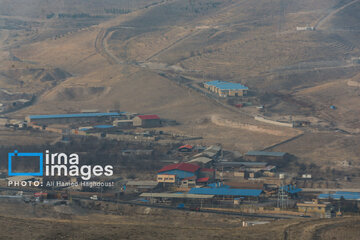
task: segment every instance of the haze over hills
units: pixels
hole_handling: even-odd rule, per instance
[[[1,56],[4,69],[12,65],[14,69],[38,68],[59,69],[69,74],[66,78],[46,88],[40,85],[32,85],[32,91],[39,96],[34,105],[13,114],[18,116],[33,113],[78,111],[87,108],[108,109],[118,105],[123,111],[160,114],[164,118],[175,119],[181,124],[170,131],[203,136],[206,142],[219,142],[243,152],[253,149],[261,149],[299,134],[296,130],[266,124],[253,120],[254,110],[244,110],[246,114],[242,114],[200,94],[194,88],[204,81],[218,79],[242,83],[250,87],[256,99],[255,104],[265,104],[265,116],[277,119],[299,118],[304,119],[312,118],[317,124],[354,133],[359,132],[358,105],[360,99],[357,88],[345,83],[350,80],[356,81],[359,65],[351,63],[351,58],[359,56],[359,16],[356,11],[360,6],[358,1],[307,0],[302,2],[277,0],[269,1],[187,1],[183,0],[167,1],[132,1],[130,7],[128,1],[106,1],[109,8],[130,10],[123,12],[117,9],[117,15],[108,13],[94,1],[79,1],[75,1],[73,9],[63,8],[59,2],[50,4],[41,12],[32,11],[20,12],[15,8],[22,2],[0,2],[10,10],[0,18],[10,20],[14,16],[31,18],[36,24],[31,29],[16,30],[17,37],[13,37],[13,30],[1,30],[3,45]],[[1,87],[26,91],[29,85],[37,80],[29,76],[27,86],[20,86],[16,82],[2,81]],[[295,31],[298,26],[317,26],[316,31]],[[324,139],[324,146],[332,142],[331,137]],[[297,155],[311,157],[312,153],[302,152]],[[330,112],[330,105],[337,105],[337,111]],[[65,18],[59,17],[58,13],[72,14]],[[186,84],[179,83],[180,78],[186,78]],[[355,150],[349,157],[354,158],[358,154]],[[84,17],[76,17],[79,13],[89,14]],[[357,135],[346,136],[358,140]],[[44,1],[34,1],[34,6]],[[50,13],[56,14],[48,19]]]

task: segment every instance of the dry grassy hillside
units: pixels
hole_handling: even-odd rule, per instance
[[[141,3],[136,10],[96,25],[53,38],[34,41],[12,50],[12,54],[25,63],[29,62],[44,67],[61,69],[73,76],[50,88],[39,97],[35,105],[16,113],[17,116],[33,113],[78,111],[85,108],[109,109],[119,105],[124,111],[158,114],[165,118],[176,119],[181,125],[169,129],[170,131],[203,136],[206,142],[222,142],[224,146],[244,152],[253,149],[260,149],[296,135],[298,132],[291,129],[276,127],[257,122],[247,116],[226,108],[186,87],[177,85],[172,79],[160,74],[165,72],[187,77],[195,84],[204,80],[219,79],[245,83],[269,106],[267,114],[273,116],[283,116],[316,117],[328,125],[346,129],[357,126],[355,107],[357,103],[356,91],[345,88],[338,79],[349,79],[359,70],[358,66],[349,64],[349,59],[359,53],[359,45],[356,39],[357,33],[344,26],[343,32],[333,31],[332,26],[341,26],[347,14],[351,14],[354,30],[356,23],[356,14],[347,9],[337,10],[351,1],[342,2],[330,0],[295,2],[275,1],[196,1],[172,0],[141,8]],[[314,26],[320,22],[320,31],[296,31],[296,26]],[[339,104],[339,112],[328,113],[329,104]],[[211,120],[214,115],[226,119],[220,123]],[[349,6],[357,7],[356,1]],[[335,86],[328,82],[339,82]],[[311,152],[304,155],[313,156]]]
[[[0,6],[2,6],[0,10],[0,15],[14,16],[21,17],[43,17],[52,12],[59,13],[77,13],[79,12],[95,14],[103,14],[105,13],[104,9],[117,8],[125,8],[134,9],[144,7],[155,2],[159,2],[161,1],[138,0],[134,0],[130,1],[126,0],[104,0],[100,1],[94,0],[65,0],[59,1],[37,0],[14,0],[10,1],[6,0],[0,0]]]

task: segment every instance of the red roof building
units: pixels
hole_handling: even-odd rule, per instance
[[[193,146],[186,144],[187,145],[180,146],[178,149],[178,151],[184,152],[188,152],[192,151],[193,147]]]
[[[140,116],[136,116],[143,120],[158,119],[160,119],[158,115],[138,115]]]
[[[205,178],[209,178],[208,179],[207,181],[216,179],[215,178],[215,169],[207,168],[201,168],[199,171],[198,177],[199,177],[198,181],[198,182],[202,182],[203,181],[199,181],[199,179],[202,179],[204,181]]]
[[[174,170],[180,170],[182,171],[195,173],[200,167],[196,165],[187,163],[179,163],[175,164],[172,164],[164,167],[158,171],[159,173]]]
[[[196,181],[199,183],[204,183],[208,182],[210,178],[208,177],[204,177],[202,178],[198,178]]]

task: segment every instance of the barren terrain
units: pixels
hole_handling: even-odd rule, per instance
[[[242,218],[223,215],[217,215],[214,219],[211,214],[192,212],[185,212],[173,210],[168,210],[164,216],[161,209],[152,209],[141,207],[119,206],[118,211],[120,215],[105,214],[98,211],[88,211],[75,205],[65,206],[37,205],[33,206],[22,203],[15,204],[6,200],[1,200],[0,209],[0,220],[2,227],[0,234],[0,239],[118,239],[149,239],[169,237],[176,239],[267,239],[332,239],[357,239],[359,232],[359,219],[355,217],[349,217],[336,219],[298,220],[283,220],[275,221],[270,224],[242,228]]]
[[[10,117],[21,118],[28,114],[75,112],[85,109],[109,109],[119,106],[122,111],[159,114],[163,118],[176,120],[180,125],[166,128],[172,132],[204,137],[195,143],[220,143],[226,148],[244,153],[250,150],[263,149],[305,132],[304,137],[275,148],[298,156],[303,162],[326,163],[331,167],[336,166],[336,162],[349,159],[358,165],[357,151],[352,143],[357,142],[360,127],[358,113],[359,96],[357,87],[359,66],[350,59],[360,56],[358,1],[308,0],[302,2],[266,1],[188,1],[180,0],[152,2],[145,6],[143,1],[137,1],[128,6],[128,2],[109,1],[109,7],[131,10],[120,14],[110,14],[91,1],[84,5],[79,0],[71,10],[58,6],[49,6],[45,13],[33,12],[23,14],[15,11],[3,16],[5,26],[16,23],[16,29],[0,29],[1,46],[0,53],[2,68],[0,78],[1,87],[11,92],[26,92],[36,95],[36,101],[30,106],[11,113]],[[264,116],[276,119],[312,119],[316,129],[298,130],[254,121],[253,116],[258,114],[255,106],[239,111],[231,107],[223,107],[225,103],[200,93],[193,87],[202,82],[215,79],[238,82],[248,85],[258,101],[265,106]],[[83,25],[84,19],[69,15],[76,24],[70,26],[67,19],[56,17],[46,18],[49,13],[87,13],[92,20],[91,24]],[[319,26],[315,31],[296,31],[297,26]],[[179,83],[171,76],[187,78],[187,83]],[[32,22],[31,27],[23,23],[24,19]],[[14,3],[6,5],[10,10]],[[335,106],[335,110],[330,109],[331,104]]]

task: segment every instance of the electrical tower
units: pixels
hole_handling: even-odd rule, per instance
[[[277,207],[281,209],[287,208],[288,206],[288,195],[286,189],[284,188],[288,187],[283,185],[285,184],[281,183],[280,187],[279,185],[278,194]]]

